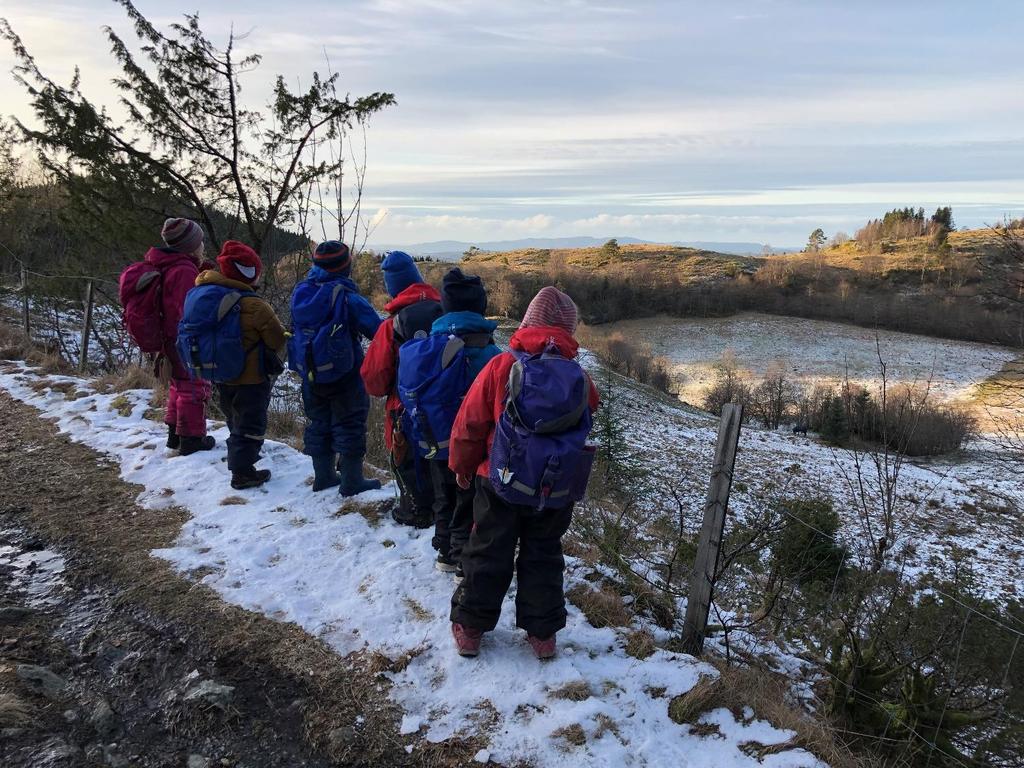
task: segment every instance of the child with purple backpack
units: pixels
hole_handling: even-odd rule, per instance
[[[529,306],[519,329],[510,339],[510,350],[491,359],[471,386],[456,417],[449,446],[449,465],[460,487],[468,489],[475,480],[472,534],[461,556],[465,576],[452,598],[452,632],[460,656],[477,656],[483,633],[494,629],[514,572],[517,578],[516,625],[527,631],[527,640],[539,660],[555,656],[557,631],[565,627],[566,613],[563,586],[564,559],[560,540],[570,526],[573,503],[583,498],[595,451],[587,441],[599,397],[595,386],[576,361],[578,310],[570,297],[550,285],[540,290]]]

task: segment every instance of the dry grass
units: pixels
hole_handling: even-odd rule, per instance
[[[554,739],[560,739],[565,741],[569,745],[576,747],[584,745],[587,741],[587,736],[585,731],[580,724],[573,724],[556,730],[550,735]]]
[[[632,613],[625,604],[621,595],[610,588],[604,585],[593,588],[581,584],[574,587],[566,593],[567,598],[582,611],[591,625],[597,628],[618,626],[622,627],[629,626],[633,617]]]
[[[873,768],[881,764],[870,755],[855,754],[842,742],[841,734],[831,723],[820,718],[813,718],[787,703],[787,681],[778,675],[759,669],[748,667],[727,666],[714,660],[709,660],[719,669],[718,677],[704,677],[687,693],[673,698],[669,704],[669,716],[676,722],[697,725],[701,715],[718,708],[726,708],[739,720],[743,719],[743,708],[750,707],[758,718],[766,720],[777,728],[793,731],[796,735],[789,747],[803,747],[834,768]]]
[[[119,372],[105,374],[95,379],[94,384],[97,391],[103,393],[124,392],[129,390],[146,389],[156,389],[159,383],[158,379],[154,376],[151,370],[136,365],[132,365]],[[164,397],[166,400],[166,387],[164,387]]]
[[[7,323],[0,323],[0,359],[13,360],[22,360],[34,367],[39,368],[43,374],[70,374],[74,372],[74,367],[53,350],[26,338],[22,330]]]
[[[640,630],[629,633],[625,649],[627,655],[641,660],[647,658],[653,654],[656,649],[655,638],[648,630]]]
[[[247,499],[243,497],[234,495],[223,498],[219,503],[222,506],[244,505],[248,503]]]
[[[415,620],[423,622],[429,621],[432,617],[429,611],[413,598],[407,597],[402,601]]]
[[[582,680],[568,683],[561,687],[553,690],[548,693],[550,698],[574,701],[577,702],[584,701],[592,696],[591,688],[587,682]]]
[[[111,401],[110,408],[123,417],[130,417],[134,408],[134,403],[123,393]]]

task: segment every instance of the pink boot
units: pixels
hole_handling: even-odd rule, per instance
[[[553,658],[556,654],[556,637],[554,634],[547,639],[541,639],[528,634],[527,639],[537,658],[541,660],[545,660]]]
[[[458,623],[452,623],[452,634],[454,639],[460,656],[467,657],[476,657],[479,653],[482,636],[482,631],[474,628],[466,627]]]

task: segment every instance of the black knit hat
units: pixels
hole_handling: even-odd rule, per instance
[[[442,297],[442,305],[445,312],[468,311],[484,315],[487,308],[487,294],[480,276],[463,274],[460,268],[455,267],[444,276],[441,293]]]

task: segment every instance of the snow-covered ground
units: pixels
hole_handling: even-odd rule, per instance
[[[754,313],[744,313],[728,317],[703,319],[651,318],[623,321],[603,326],[601,330],[616,331],[649,344],[654,353],[669,360],[682,385],[682,400],[696,403],[714,379],[713,365],[727,349],[732,351],[740,367],[759,379],[774,361],[783,361],[791,378],[805,383],[842,381],[845,377],[869,387],[877,387],[880,378],[876,334],[883,359],[887,363],[890,382],[927,385],[937,398],[962,400],[970,398],[975,385],[996,373],[1007,363],[1021,356],[1021,351],[998,346],[859,327],[842,323]]]
[[[42,376],[19,364],[0,365],[0,388],[32,406],[72,438],[113,457],[125,480],[143,487],[138,503],[150,511],[177,505],[192,514],[174,546],[152,553],[212,588],[230,602],[300,626],[323,639],[341,654],[372,651],[409,662],[400,671],[388,673],[391,694],[405,712],[401,729],[413,751],[420,740],[440,741],[453,736],[480,737],[488,744],[476,758],[507,764],[597,766],[788,767],[824,765],[802,749],[788,749],[756,759],[750,744],[786,744],[794,735],[748,716],[738,720],[725,709],[704,714],[699,732],[668,718],[669,699],[690,689],[702,676],[716,674],[711,667],[691,657],[659,650],[642,661],[625,654],[622,630],[593,628],[575,607],[569,605],[569,625],[560,635],[560,656],[548,664],[535,661],[514,623],[514,593],[505,601],[500,627],[486,637],[480,659],[462,660],[453,651],[447,615],[453,582],[435,570],[429,533],[395,525],[373,513],[374,505],[394,491],[390,488],[345,502],[333,493],[311,493],[309,460],[287,445],[268,441],[262,465],[272,468],[275,478],[262,489],[232,492],[224,459],[224,428],[214,430],[219,446],[213,452],[181,457],[164,449],[165,428],[143,417],[151,393],[97,394],[86,379]],[[652,409],[649,404],[636,432],[653,448],[658,441],[690,442],[693,461],[709,463],[711,426],[678,408]],[[569,557],[566,586],[585,583],[586,564]],[[590,694],[563,698],[558,691],[583,683]],[[565,736],[568,728],[586,739],[575,746]],[[793,446],[793,461],[801,460],[800,446]]]
[[[941,578],[950,576],[954,559],[968,554],[982,593],[995,599],[1018,596],[1024,582],[1024,482],[995,460],[985,443],[975,442],[959,453],[939,459],[904,463],[899,475],[895,550],[908,550],[907,576],[927,571]],[[811,436],[793,435],[786,427],[774,432],[749,425],[743,428],[736,464],[729,514],[741,521],[756,513],[768,500],[786,498],[831,498],[844,523],[839,536],[852,547],[866,539],[857,518],[855,454],[826,446]],[[663,498],[672,486],[685,509],[695,510],[694,521],[699,526],[717,432],[718,419],[615,375],[616,393],[623,413],[627,442],[654,476]],[[877,509],[877,477],[867,470],[865,492],[870,505]],[[607,386],[607,376],[593,356],[583,358],[598,384]]]

